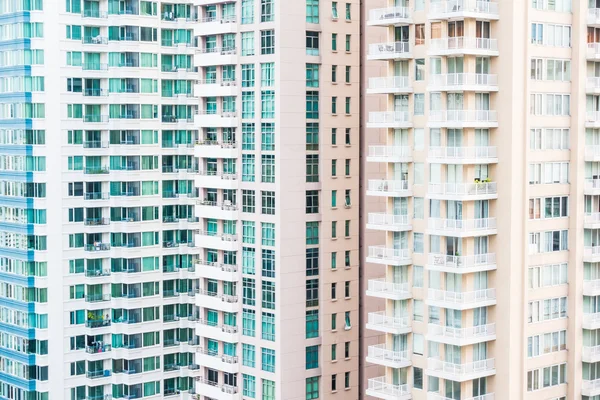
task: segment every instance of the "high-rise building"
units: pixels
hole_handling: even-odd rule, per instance
[[[358,0],[335,1],[215,0],[65,0],[0,0],[0,329],[0,398],[13,400],[198,399],[276,399],[359,398],[359,115],[360,21]]]
[[[368,6],[362,18],[370,37],[380,36],[365,45],[365,64],[381,66],[364,84],[369,94],[379,94],[381,108],[366,115],[366,135],[383,135],[381,143],[364,149],[367,161],[381,165],[381,177],[365,181],[366,196],[383,198],[383,209],[364,216],[367,229],[385,232],[381,244],[365,248],[366,268],[380,270],[380,278],[365,282],[367,304],[376,310],[367,315],[364,328],[380,333],[379,341],[364,348],[366,362],[380,367],[378,376],[365,377],[364,390],[368,398],[445,400],[568,399],[594,400],[600,398],[599,283],[599,219],[600,89],[600,3],[595,0],[513,0],[501,1],[449,0],[399,0]]]

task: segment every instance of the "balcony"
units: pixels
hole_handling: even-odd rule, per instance
[[[414,91],[410,84],[410,78],[407,76],[390,76],[388,77],[373,77],[369,78],[369,82],[368,86],[367,93],[374,94],[388,94],[411,93]]]
[[[369,112],[369,118],[367,124],[367,128],[408,128],[412,127],[412,122],[410,119],[410,115],[408,111],[384,111],[382,112]]]
[[[195,150],[195,156],[202,158],[234,158],[238,156],[238,148],[237,143],[233,142],[221,142],[206,140],[202,141],[198,141]]]
[[[412,264],[412,259],[410,251],[407,249],[401,249],[387,248],[383,246],[369,246],[368,253],[366,260],[369,263],[379,264],[386,265],[393,265],[397,266],[406,265]]]
[[[238,357],[221,354],[201,348],[197,348],[195,361],[204,367],[210,368],[215,370],[222,371],[229,373],[235,373],[239,372],[239,362]]]
[[[196,187],[208,187],[218,189],[237,189],[238,183],[238,177],[236,173],[226,173],[214,171],[199,171],[197,175],[196,182]]]
[[[586,296],[596,296],[600,295],[600,279],[597,279],[593,280],[584,280],[583,285],[583,295]]]
[[[585,126],[588,128],[600,128],[600,111],[589,111],[586,113],[586,117]]]
[[[460,364],[456,364],[440,360],[436,358],[427,358],[427,375],[429,375],[458,382],[464,382],[470,380],[481,378],[493,375],[496,373],[495,366],[495,359],[490,359]]]
[[[411,222],[408,215],[398,215],[382,213],[369,213],[367,223],[367,229],[387,231],[398,232],[411,230],[412,228]]]
[[[85,296],[85,301],[91,303],[104,302],[112,300],[111,299],[111,295],[109,294],[105,294],[99,293],[97,294],[90,294]]]
[[[497,153],[497,148],[494,146],[450,147],[444,147],[437,146],[433,147],[430,147],[428,153],[428,163],[453,164],[461,164],[465,165],[474,164],[489,164],[498,162]]]
[[[499,19],[498,4],[497,2],[474,0],[446,0],[439,2],[434,2],[430,4],[428,19],[438,20],[451,19],[477,18],[479,20],[495,20]]]
[[[432,128],[493,128],[498,127],[498,123],[497,112],[493,110],[431,110],[429,113],[428,126]]]
[[[498,80],[497,75],[489,74],[465,73],[454,73],[450,74],[434,74],[430,75],[430,82],[428,88],[429,91],[464,91],[487,92],[493,92],[498,91]]]
[[[111,247],[109,243],[95,243],[93,244],[89,244],[85,245],[84,250],[87,252],[92,252],[109,251]]]
[[[593,213],[588,213],[584,214],[584,228],[587,229],[600,229],[600,212],[595,212]]]
[[[220,384],[209,380],[202,377],[196,378],[196,391],[204,396],[212,399],[227,400],[237,400],[241,399],[241,397],[237,387],[225,384]]]
[[[409,42],[389,42],[385,43],[381,43],[369,44],[368,51],[367,60],[384,60],[405,59],[409,59],[413,58],[411,47]]]
[[[196,110],[196,113],[194,117],[194,124],[198,127],[202,127],[233,128],[237,127],[238,123],[238,117],[236,112],[224,112],[218,113],[210,111],[200,110]]]
[[[109,319],[101,319],[93,320],[89,319],[85,321],[85,326],[88,328],[99,328],[111,326],[111,320]]]
[[[495,340],[496,338],[495,323],[464,328],[456,328],[435,324],[429,324],[427,332],[427,340],[447,344],[458,346],[463,346]]]
[[[488,271],[496,269],[496,262],[495,253],[481,254],[465,256],[450,255],[430,253],[428,256],[428,260],[427,269],[436,271],[463,274],[477,272]]]
[[[234,313],[240,311],[240,303],[238,297],[234,295],[220,294],[208,291],[200,288],[197,292],[199,296],[196,296],[196,305],[200,307],[208,309],[221,310],[227,312]]]
[[[387,281],[385,277],[381,279],[373,279],[368,281],[368,287],[366,293],[367,296],[393,300],[404,300],[412,297],[409,282],[397,283]]]
[[[466,55],[489,56],[497,56],[499,55],[497,39],[470,37],[444,37],[446,38],[432,39],[427,53],[432,56],[443,56]]]
[[[595,60],[600,60],[600,43],[588,43],[587,54],[586,52],[587,59],[592,61]]]
[[[585,329],[600,329],[600,312],[596,313],[583,313],[582,328]]]
[[[399,197],[407,197],[412,196],[412,191],[409,187],[408,180],[369,180],[367,188],[367,195],[372,196]]]
[[[200,319],[197,324],[196,331],[198,335],[202,337],[207,338],[234,343],[239,342],[240,333],[237,326],[227,325],[218,325],[210,321]]]
[[[598,8],[589,8],[588,11],[587,20],[587,24],[588,26],[597,28],[600,27],[600,9]]]
[[[468,201],[475,200],[481,200],[498,199],[497,186],[496,182],[480,182],[476,183],[430,183],[428,190],[428,197],[433,199],[446,200]]]
[[[232,282],[238,280],[238,275],[237,273],[238,269],[236,265],[233,265],[217,263],[200,260],[197,261],[198,266],[195,272],[197,277],[201,278],[214,279],[222,281],[227,281]]]
[[[194,64],[199,67],[207,66],[224,65],[236,64],[237,56],[237,52],[236,48],[208,48],[204,47],[202,48],[198,48],[196,54],[194,58]]]
[[[368,151],[367,162],[412,162],[412,148],[408,146],[384,145],[374,145],[368,147]]]
[[[496,295],[494,287],[489,289],[484,289],[467,292],[457,292],[435,289],[428,289],[427,305],[444,308],[460,310],[464,310],[495,305],[496,303]]]
[[[85,218],[84,221],[84,225],[87,226],[102,226],[109,225],[110,223],[110,218]]]
[[[368,386],[366,392],[367,396],[371,396],[375,398],[387,400],[410,400],[412,397],[411,390],[411,386],[407,384],[401,385],[387,383],[386,377],[378,377],[376,378],[372,378],[368,380]]]
[[[581,392],[582,396],[586,396],[591,397],[600,395],[600,379],[593,380],[589,380],[583,379],[581,387]]]
[[[376,345],[368,346],[368,352],[366,360],[367,362],[392,368],[404,368],[411,365],[411,355],[408,350],[400,351],[389,350],[385,344],[380,344]]]
[[[591,245],[593,246],[584,246],[583,261],[586,262],[600,262],[600,246],[595,244]]]
[[[586,82],[586,93],[589,94],[600,94],[600,77],[587,77]]]
[[[202,247],[223,250],[234,251],[238,250],[238,235],[216,233],[218,232],[199,230],[198,232],[199,240],[196,240]]]
[[[369,313],[366,328],[372,330],[385,333],[398,334],[405,334],[410,332],[411,330],[410,322],[408,317],[399,317],[389,316],[385,314],[385,311],[381,311],[377,312],[373,312]]]
[[[486,394],[485,394],[473,397],[466,398],[465,400],[495,400],[495,393],[488,393]],[[452,400],[454,399],[448,398],[438,393],[428,392],[427,395],[427,400]]]
[[[428,218],[428,230],[430,234],[441,236],[464,237],[486,236],[490,235],[497,234],[496,218],[460,219]]]
[[[596,145],[586,145],[585,148],[585,161],[595,162],[600,161],[600,146]]]
[[[586,178],[584,184],[584,194],[587,195],[600,195],[600,178]]]
[[[367,26],[379,26],[402,25],[413,23],[410,14],[410,8],[397,6],[395,7],[391,7],[375,9],[371,9],[369,12],[369,16],[367,22]]]
[[[600,345],[594,346],[585,346],[584,344],[582,351],[582,360],[583,362],[592,363],[599,362],[600,360]]]
[[[206,200],[197,200],[196,215],[202,218],[213,218],[227,220],[234,220],[238,218],[238,214],[239,208],[236,204],[232,204],[231,201],[225,201],[222,203],[218,203],[214,201]]]
[[[211,17],[200,19],[193,25],[194,29],[194,35],[196,36],[219,35],[227,33],[232,33],[236,32],[236,16],[228,16],[224,18]]]
[[[238,94],[239,88],[237,85],[235,80],[225,80],[208,79],[196,81],[196,84],[194,88],[194,92],[199,96],[204,97],[213,97],[234,96]]]

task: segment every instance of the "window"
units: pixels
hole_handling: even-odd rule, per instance
[[[350,256],[351,252],[348,250],[347,249],[344,253],[344,264],[345,268],[349,268],[351,266],[350,263],[351,258]]]
[[[337,81],[337,65],[332,65],[332,83],[336,83]]]
[[[270,372],[275,372],[275,350],[265,348],[261,348],[261,368],[263,371]]]
[[[266,151],[275,151],[275,130],[274,123],[264,123],[264,121],[261,125],[261,150]]]
[[[415,300],[417,299],[413,300],[413,317],[414,321],[418,321],[422,322],[424,317],[424,302],[421,300]]]
[[[416,389],[423,389],[423,371],[421,368],[415,367],[413,369],[413,387]]]
[[[337,360],[337,344],[332,344],[331,347],[331,361],[333,361]]]
[[[336,374],[332,374],[331,379],[331,390],[335,392],[336,390],[337,392],[337,376]]]
[[[242,16],[241,23],[244,24],[250,24],[254,23],[254,1],[252,0],[242,0]]]
[[[273,313],[263,312],[262,315],[262,339],[270,341],[275,341],[275,316]]]
[[[532,8],[542,10],[562,12],[571,12],[571,4],[572,0],[554,0],[550,1],[538,0],[532,0]],[[560,399],[551,399],[554,400],[562,400]],[[589,4],[595,4],[594,2]]]
[[[255,54],[254,47],[254,32],[242,32],[241,35],[241,55],[244,56],[252,56]]]
[[[414,334],[413,332],[413,354],[422,355],[424,354],[424,339],[423,335],[419,334]]]
[[[275,251],[270,249],[262,249],[262,277],[275,278]]]
[[[350,281],[346,281],[344,287],[344,297],[346,298],[350,298]]]
[[[335,313],[334,312],[331,316],[331,330],[333,331],[337,330],[337,314]]]
[[[530,130],[530,150],[569,150],[569,138],[570,130],[567,128],[534,128]]]
[[[261,181],[264,183],[275,183],[275,155],[265,155],[264,153],[261,157]]]
[[[348,177],[350,176],[351,165],[351,161],[350,159],[346,159],[345,162],[345,176]]]
[[[540,389],[567,383],[566,382],[567,364],[563,363],[564,364],[555,365],[533,370],[527,372],[527,391],[534,391]]]
[[[424,284],[424,270],[422,266],[413,265],[413,287],[420,288],[422,288]]]
[[[533,301],[528,303],[528,323],[534,323],[538,322],[558,319],[567,317],[567,297],[559,297],[561,298],[556,298]]]
[[[255,285],[255,280],[251,278],[243,278],[242,286],[243,290],[242,292],[243,296],[243,304],[248,305],[255,305],[256,294]]]
[[[255,194],[254,190],[242,190],[242,210],[243,212],[254,213],[255,211]]]
[[[558,47],[571,47],[571,26],[569,25],[548,24],[536,23],[532,23],[531,28],[531,43],[533,44]]]
[[[261,118],[266,119],[271,119],[275,118],[275,92],[272,90],[262,90],[261,93]]]
[[[306,251],[306,276],[315,276],[319,274],[319,248],[307,248]]]
[[[251,91],[247,91],[242,93],[242,119],[251,119],[255,118],[255,93]]]
[[[337,144],[337,128],[332,128],[331,133],[331,142],[332,146],[336,146]]]
[[[346,220],[345,222],[344,235],[346,238],[350,237],[350,229],[351,223],[350,225],[350,220]]]
[[[253,345],[244,343],[242,346],[242,362],[244,366],[246,366],[254,368],[255,366],[255,346]]]
[[[275,70],[273,61],[268,63],[261,63],[261,86],[264,87],[272,87],[274,86],[274,82],[275,76],[274,74]]]
[[[351,207],[351,191],[350,189],[346,189],[345,192],[345,207],[347,208]]]
[[[349,359],[350,357],[350,348],[351,342],[345,342],[344,345],[344,355],[345,359]]]
[[[332,239],[338,238],[337,237],[337,221],[332,221],[331,224],[331,235]]]
[[[306,400],[317,399],[319,398],[319,377],[312,377],[306,379]]]
[[[425,25],[423,24],[415,24],[415,45],[424,45],[425,43]]]
[[[310,279],[306,281],[306,307],[314,307],[318,306],[319,302],[319,279]]]
[[[255,242],[255,222],[253,221],[242,221],[242,241],[243,243],[254,244]]]
[[[319,154],[306,154],[306,182],[319,182]]]
[[[557,196],[559,197],[537,198],[529,199],[529,219],[556,218],[568,217],[568,196]]]
[[[266,30],[261,32],[261,54],[264,55],[274,54],[275,48],[275,39],[274,30]]]
[[[309,346],[305,348],[306,354],[305,361],[306,359],[305,368],[306,370],[311,369],[318,368],[319,364],[318,362],[319,360],[319,346]]]
[[[335,282],[331,284],[331,298],[332,300],[336,300],[337,298],[337,282],[336,284]]]
[[[569,162],[549,162],[542,164],[529,164],[529,184],[539,184],[543,182],[545,184],[565,184],[569,183]]]
[[[306,85],[307,87],[311,87],[318,88],[319,86],[319,64],[306,64]]]
[[[347,145],[347,146],[351,144],[351,128],[346,128],[345,131],[345,145]]]
[[[331,113],[335,115],[336,113],[337,115],[337,97],[333,96],[331,100]]]
[[[306,94],[306,119],[319,119],[319,92],[315,91],[307,91]]]
[[[261,222],[262,228],[262,245],[265,246],[275,246],[275,224],[271,223]]]
[[[315,245],[319,244],[319,229],[317,220],[312,222],[306,222],[306,244],[309,245]]]
[[[345,314],[345,324],[344,329],[346,330],[350,330],[352,326],[351,323],[351,313],[350,311],[346,311]]]
[[[344,385],[345,389],[349,389],[350,387],[350,372],[345,372],[344,375]]]
[[[336,2],[332,2],[332,19],[338,19],[338,9],[337,7],[338,3]]]
[[[261,210],[262,214],[269,215],[275,215],[275,192],[273,191],[261,191],[261,202],[262,208]]]
[[[351,83],[351,66],[346,66],[345,69],[345,82],[347,83]]]
[[[528,337],[527,346],[528,357],[534,357],[555,352],[566,350],[567,346],[567,330],[562,330],[560,331],[550,332]]]
[[[254,86],[255,76],[255,69],[254,64],[244,64],[241,66],[242,76],[242,87],[252,87]],[[243,51],[243,41],[242,43],[242,53]]]
[[[531,65],[530,72],[531,70],[530,78],[533,80],[542,80],[543,78],[543,59],[538,59],[532,58],[531,61]]]
[[[319,0],[306,0],[306,22],[309,23],[315,23],[315,24],[319,23]]]
[[[337,50],[337,33],[332,33],[331,42],[331,47],[332,51],[336,52]]]
[[[319,151],[319,123],[306,123],[306,151]]]
[[[261,0],[261,22],[272,22],[274,19],[274,1],[272,0]]]
[[[275,400],[275,383],[276,382],[264,379],[262,380],[263,384],[262,390],[263,392],[263,396],[262,400]]]
[[[255,154],[242,154],[242,181],[247,182],[255,182]]]
[[[243,375],[243,396],[251,398],[255,398],[256,394],[256,381],[255,377],[250,375],[245,374],[241,374]]]
[[[418,116],[423,115],[424,115],[425,107],[425,95],[422,93],[415,93],[414,96],[414,115]]]
[[[245,309],[244,307],[242,316],[243,322],[243,327],[242,334],[246,336],[255,337],[255,311],[250,309]]]
[[[309,55],[318,56],[319,54],[319,32],[311,31],[307,31],[306,34],[306,54]]]
[[[319,321],[318,310],[307,310],[306,313],[306,338],[314,338],[319,336]]]
[[[320,212],[319,211],[319,191],[317,190],[308,190],[310,191],[306,191],[306,214],[311,214]]]
[[[413,251],[416,253],[422,254],[424,251],[423,234],[421,233],[414,233],[413,240],[414,241],[413,246]]]
[[[255,150],[255,123],[242,123],[242,150]]]
[[[351,113],[351,97],[346,97],[345,100],[345,114],[348,115]]]
[[[529,288],[532,289],[555,286],[566,284],[568,280],[567,267],[567,263],[562,263],[558,264],[548,264],[540,266],[529,267],[528,274]]]
[[[351,36],[350,34],[346,34],[345,39],[345,50],[346,52],[350,52],[351,50]]]

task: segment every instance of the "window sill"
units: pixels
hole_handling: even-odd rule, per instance
[[[336,298],[332,298],[331,301],[333,302],[337,302],[338,299]]]
[[[337,393],[337,390],[332,390],[331,393],[333,394]]]
[[[330,82],[333,84],[331,85],[338,85],[338,83],[339,82],[335,81]]]
[[[346,296],[345,295],[344,300],[351,300],[352,297],[348,296]]]
[[[348,387],[343,390],[347,391],[352,390],[350,389],[352,388]]]
[[[346,142],[345,147],[351,147],[351,144],[347,143]]]
[[[345,357],[344,360],[347,361],[351,360],[351,357]]]
[[[331,363],[337,363],[338,362],[337,358],[336,360],[331,360]]]

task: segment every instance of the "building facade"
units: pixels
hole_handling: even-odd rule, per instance
[[[379,299],[385,304],[365,317],[365,328],[380,333],[379,342],[365,347],[363,356],[369,365],[379,365],[379,375],[364,378],[367,398],[444,400],[449,399],[599,399],[597,323],[597,211],[597,107],[598,6],[596,1],[449,1],[399,0],[366,8],[363,18],[373,40],[365,45],[366,65],[380,65],[365,83],[367,92],[382,99],[380,108],[365,115],[367,136],[383,137],[380,143],[364,149],[368,162],[378,163],[381,176],[363,181],[367,197],[383,197],[386,211],[366,214],[365,228],[386,234],[380,245],[363,248],[367,268],[380,270],[380,278],[365,282],[367,299]]]
[[[138,398],[225,399],[316,399],[331,391],[341,398],[359,398],[358,287],[359,243],[359,2],[277,2],[273,0],[90,1],[4,0],[0,2],[0,287],[0,398],[17,400]]]

